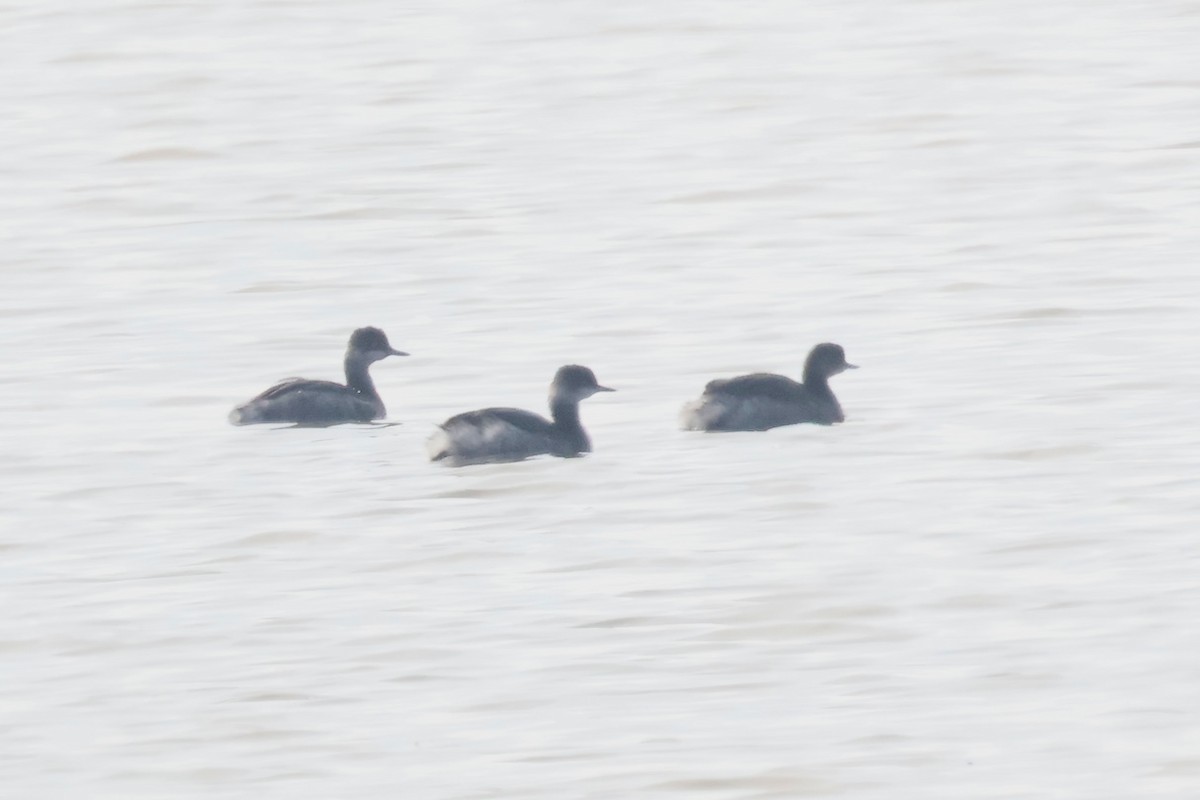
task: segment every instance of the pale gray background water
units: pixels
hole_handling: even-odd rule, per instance
[[[1192,798],[1200,796],[1200,546],[1197,542],[1200,120],[1197,2],[426,2],[43,2],[0,10],[0,224],[3,457],[0,514],[0,778],[6,798],[947,798]],[[550,373],[565,362],[586,363],[621,393],[587,402],[593,457],[451,471],[426,464],[421,445],[436,420],[484,404],[542,407]],[[863,369],[836,378],[848,424],[716,437],[676,431],[675,412],[711,378],[760,369],[796,373],[810,344],[837,340]],[[375,323],[414,356],[374,370],[397,428],[232,429],[226,411],[282,376],[336,377],[349,330]]]

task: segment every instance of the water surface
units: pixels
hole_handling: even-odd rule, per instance
[[[284,1],[44,3],[0,9],[4,32],[0,325],[5,501],[1,506],[0,773],[11,797],[167,798],[947,798],[1193,798],[1200,792],[1196,458],[1200,109],[1194,54],[1200,15],[1194,3],[682,3]],[[480,405],[542,406],[549,377],[563,363],[585,363],[620,393],[587,401],[583,412],[597,451],[589,458],[446,470],[425,463],[422,443],[438,420]],[[678,432],[674,415],[709,379],[760,370],[798,374],[809,346],[836,340],[863,369],[835,378],[847,424],[712,436]],[[350,329],[374,323],[413,358],[383,362],[373,370],[397,427],[230,428],[227,409],[287,375],[335,379]]]

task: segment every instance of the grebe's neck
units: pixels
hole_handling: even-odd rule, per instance
[[[579,413],[579,403],[577,399],[565,397],[556,394],[551,396],[550,402],[551,414],[555,427],[566,436],[570,437],[577,452],[590,452],[590,441],[582,426]]]
[[[369,368],[372,362],[360,353],[353,351],[348,351],[344,363],[346,382],[349,387],[359,393],[375,401],[379,401],[379,396],[369,372]]]
[[[830,392],[828,377],[825,373],[814,365],[806,363],[803,374],[803,384],[812,390]]]

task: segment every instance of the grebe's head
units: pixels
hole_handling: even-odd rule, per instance
[[[586,367],[577,365],[568,365],[559,368],[554,377],[551,387],[551,396],[560,398],[573,400],[577,402],[587,398],[598,392],[612,392],[616,390],[599,384],[592,370]]]
[[[381,329],[374,327],[363,327],[354,331],[350,338],[348,346],[348,354],[352,353],[372,362],[380,360],[389,356],[406,356],[409,354],[391,347],[386,335]]]
[[[820,343],[813,348],[806,359],[804,370],[805,380],[807,381],[809,377],[820,378],[829,378],[848,369],[856,369],[857,366],[846,361],[844,350],[840,345],[829,343]]]

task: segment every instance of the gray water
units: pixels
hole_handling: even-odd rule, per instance
[[[1200,547],[1197,543],[1200,248],[1200,7],[1194,2],[425,2],[257,0],[243,3],[41,1],[0,9],[0,186],[3,485],[0,513],[0,777],[6,798],[887,798],[1194,798],[1200,795]],[[451,413],[493,404],[543,409],[547,381],[562,363],[584,363],[620,392],[587,401],[583,415],[596,447],[591,457],[449,470],[426,463],[421,443]],[[847,424],[712,436],[677,431],[675,414],[709,379],[762,370],[797,375],[809,346],[835,340],[862,369],[835,378]],[[373,370],[396,425],[307,430],[228,427],[226,411],[283,376],[337,378],[349,330],[376,324],[413,358],[384,361]]]

